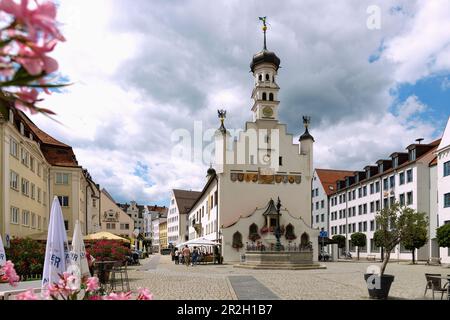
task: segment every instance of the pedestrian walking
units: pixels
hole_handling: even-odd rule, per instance
[[[184,249],[183,248],[183,253],[184,261],[187,267],[189,266],[190,260],[190,250],[188,246],[186,245]]]
[[[199,252],[197,248],[198,247],[194,247],[193,249],[192,256],[192,266],[196,265],[198,261],[199,256]]]

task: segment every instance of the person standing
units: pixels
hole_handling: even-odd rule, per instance
[[[188,246],[186,245],[184,249],[183,250],[184,261],[187,267],[189,266],[190,260],[190,250]]]
[[[195,247],[193,248],[192,257],[192,266],[196,265],[197,263],[198,258],[199,254],[197,247]]]

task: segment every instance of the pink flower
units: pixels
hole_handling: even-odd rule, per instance
[[[94,301],[98,300],[102,300],[101,296],[95,295],[96,296],[92,296],[87,299],[90,300],[96,300]]]
[[[131,292],[127,292],[129,293],[112,293],[108,296],[105,297],[104,300],[130,300],[131,296]]]
[[[139,290],[139,294],[137,300],[153,300],[153,296],[147,288],[140,288]]]
[[[19,300],[39,300],[37,296],[34,293],[33,289],[30,289],[25,292],[18,295],[17,295],[16,299]]]
[[[96,277],[90,277],[92,278],[88,278],[87,283],[87,287],[86,291],[88,292],[92,292],[96,291],[100,288],[99,283],[99,279]]]
[[[39,93],[36,89],[27,89],[21,88],[21,91],[17,92],[16,94],[18,98],[15,102],[15,107],[20,110],[24,111],[31,110],[32,113],[36,113],[33,108],[29,108],[32,106],[38,101],[38,97]]]
[[[18,56],[14,59],[23,66],[27,71],[31,75],[40,75],[44,72],[48,74],[52,73],[58,70],[59,66],[56,60],[52,58],[47,56],[46,53],[51,52],[54,48],[57,42],[53,41],[50,41],[42,46],[38,46],[32,43],[27,43],[26,45],[22,43],[17,44],[19,47]]]
[[[3,274],[2,279],[3,281],[7,281],[11,286],[16,286],[20,279],[16,272],[14,268],[14,264],[10,261],[7,261],[5,265],[1,269]]]
[[[61,41],[65,41],[64,37],[61,34],[56,26],[56,7],[53,2],[47,1],[41,4],[36,1],[35,0],[36,8],[31,10],[28,5],[29,1],[27,0],[23,0],[19,3],[17,3],[13,0],[1,0],[0,5],[0,9],[14,16],[16,20],[25,25],[26,25],[31,38],[35,41],[40,30],[44,34],[44,38],[53,37]]]

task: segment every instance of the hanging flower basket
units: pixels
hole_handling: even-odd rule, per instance
[[[260,232],[262,233],[260,234],[267,234],[269,232],[269,228],[267,226],[263,226],[265,227],[261,228]]]
[[[253,242],[257,241],[257,240],[261,239],[261,236],[257,233],[252,233],[254,234],[250,234],[248,238]]]

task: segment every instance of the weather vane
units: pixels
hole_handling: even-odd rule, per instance
[[[306,129],[307,128],[308,128],[311,122],[311,117],[309,116],[303,116],[303,123]]]
[[[222,132],[226,132],[226,127],[225,129],[224,122],[226,118],[227,112],[227,111],[223,109],[219,110],[218,111],[218,116],[221,122],[221,126],[220,129]]]
[[[259,20],[263,22],[263,27],[262,29],[264,33],[264,50],[267,50],[266,39],[266,33],[268,28],[267,27],[267,16],[263,16],[265,17],[259,17]]]

